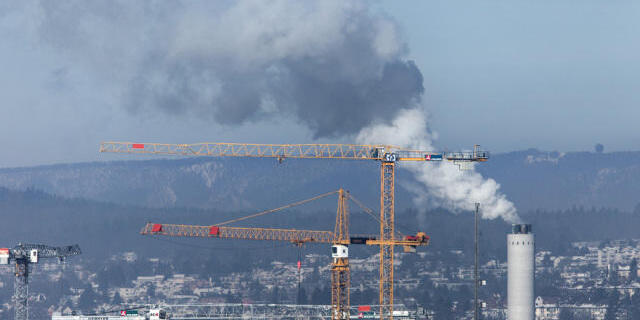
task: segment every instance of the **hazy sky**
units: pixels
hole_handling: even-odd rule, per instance
[[[440,136],[435,145],[452,150],[480,143],[497,152],[536,147],[547,150],[591,150],[596,142],[604,143],[606,150],[640,150],[640,132],[634,123],[640,118],[640,2],[592,0],[518,1],[473,1],[437,0],[429,1],[388,1],[364,3],[308,2],[205,2],[187,6],[167,2],[93,1],[0,2],[0,141],[3,147],[0,167],[113,159],[97,153],[100,140],[129,140],[182,143],[207,141],[280,143],[349,142],[366,123],[383,121],[419,97],[431,115],[430,126]]]
[[[640,116],[640,1],[571,0],[509,1],[496,0],[470,1],[447,1],[385,1],[383,7],[400,22],[410,44],[413,57],[423,72],[426,99],[434,117],[430,125],[440,134],[440,144],[459,146],[470,140],[490,146],[494,150],[502,151],[535,147],[547,150],[591,150],[596,142],[604,143],[606,150],[640,150],[640,131],[636,123]]]

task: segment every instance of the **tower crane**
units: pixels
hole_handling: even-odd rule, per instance
[[[380,162],[380,234],[377,243],[380,247],[379,291],[380,319],[393,319],[393,261],[395,233],[394,210],[395,206],[394,195],[395,166],[397,162],[426,162],[447,160],[457,164],[488,161],[490,152],[480,150],[477,144],[471,152],[440,152],[411,150],[389,145],[326,144],[263,144],[217,143],[175,144],[119,142],[103,142],[100,146],[100,152],[124,153],[129,154],[148,154],[196,156],[274,158],[281,162],[286,158],[307,159],[371,160]]]
[[[30,269],[30,265],[38,263],[41,258],[58,258],[60,263],[64,262],[67,257],[82,254],[78,245],[74,245],[62,247],[54,247],[41,244],[19,244],[12,249],[6,248],[0,248],[0,264],[5,265],[9,264],[13,260],[15,263],[15,270],[14,295],[13,299],[15,304],[15,320],[28,320],[28,284]]]
[[[269,210],[209,226],[186,225],[174,224],[147,223],[140,232],[144,235],[158,235],[178,237],[200,237],[217,239],[265,240],[272,241],[287,241],[299,246],[306,243],[332,244],[331,284],[332,310],[332,319],[349,319],[350,271],[348,257],[348,248],[349,244],[372,245],[380,245],[376,235],[366,235],[350,236],[348,220],[349,219],[348,200],[350,199],[365,209],[359,202],[343,189],[339,190],[327,193],[278,208]],[[337,193],[339,198],[334,231],[300,230],[290,229],[231,227],[225,225],[281,210],[322,198]],[[427,246],[430,238],[421,232],[413,236],[401,236],[392,242],[392,245],[403,245],[406,251],[414,251],[417,246]]]

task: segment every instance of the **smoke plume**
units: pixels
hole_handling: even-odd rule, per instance
[[[406,48],[394,22],[386,17],[372,13],[366,3],[358,1],[274,1],[251,0],[238,2],[89,1],[42,2],[42,22],[40,32],[48,42],[72,54],[80,52],[76,59],[98,68],[97,72],[125,85],[120,93],[123,105],[131,112],[142,115],[163,112],[169,115],[190,115],[228,125],[281,117],[289,117],[306,125],[315,138],[332,137],[354,134],[372,122],[388,119],[420,97],[423,92],[422,75],[414,63],[405,59]]]
[[[159,114],[194,117],[224,125],[232,125],[286,118],[309,128],[314,138],[357,136],[360,142],[385,143],[432,151],[433,136],[428,130],[425,114],[422,110],[423,78],[415,64],[406,58],[408,50],[395,22],[387,16],[374,13],[366,2],[337,0],[315,1],[265,0],[184,2],[152,1],[71,1],[41,1],[33,14],[41,40],[57,49],[71,60],[73,66],[82,65],[114,88],[113,93],[128,111],[141,116]],[[516,219],[514,206],[499,191],[499,184],[474,172],[460,172],[455,166],[433,163],[428,165],[406,165],[422,184],[410,187],[419,203],[427,202],[458,210],[472,210],[474,201],[482,203],[484,216],[489,218],[501,217],[510,222]]]
[[[455,211],[466,210],[473,210],[476,202],[481,203],[482,217],[490,219],[501,218],[508,222],[515,222],[519,221],[514,204],[507,200],[505,195],[499,192],[500,185],[493,179],[485,179],[478,173],[472,170],[462,171],[456,166],[446,162],[441,163],[433,162],[427,164],[421,163],[402,163],[401,167],[406,168],[412,172],[420,184],[407,184],[408,189],[415,194],[415,201],[421,206],[426,204],[445,207]],[[358,136],[358,141],[362,143],[368,143],[387,144],[400,146],[415,150],[436,151],[432,144],[435,136],[428,130],[426,113],[419,107],[401,111],[391,124],[377,124],[363,129]]]

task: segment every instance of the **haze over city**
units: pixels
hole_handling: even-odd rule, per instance
[[[182,1],[0,1],[0,143],[4,148],[0,162],[0,319],[111,320],[126,316],[130,320],[271,318],[275,319],[396,319],[621,320],[640,318],[640,201],[640,131],[635,124],[640,117],[640,2],[628,0],[398,1],[296,1],[292,0]]]

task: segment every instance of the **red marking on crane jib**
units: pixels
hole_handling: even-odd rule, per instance
[[[162,224],[154,224],[151,231],[154,232],[161,232],[162,230]]]
[[[133,145],[132,143],[132,148],[135,149],[144,149],[144,144],[134,143]]]
[[[359,306],[358,308],[358,312],[364,312],[371,311],[371,306]]]
[[[209,235],[218,235],[219,233],[219,227],[217,226],[211,226],[210,229]]]

